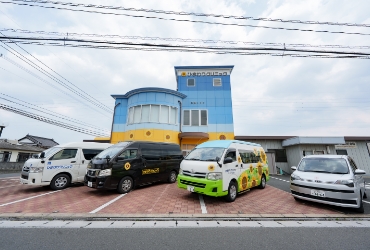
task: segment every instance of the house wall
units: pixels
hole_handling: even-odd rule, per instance
[[[356,143],[356,148],[350,148],[346,149],[349,156],[353,158],[358,168],[366,171],[366,174],[369,175],[370,173],[370,154],[366,144],[369,142],[363,141],[355,141]]]

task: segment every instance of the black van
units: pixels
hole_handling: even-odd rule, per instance
[[[175,183],[180,166],[180,163],[183,158],[179,145],[170,143],[164,143],[140,141],[129,141],[116,144],[103,151],[93,158],[87,168],[87,172],[85,176],[85,185],[92,188],[101,189],[116,189],[120,193],[127,193],[136,186],[143,185],[159,181],[166,180],[171,183]]]

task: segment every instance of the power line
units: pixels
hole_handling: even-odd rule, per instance
[[[75,97],[64,91],[58,88],[58,87],[51,83],[45,80],[32,72],[24,67],[15,62],[9,58],[4,56],[0,57],[12,64],[26,72],[31,75],[43,82],[47,84],[53,88],[66,95],[70,97],[76,101],[76,102],[81,103],[87,107],[90,108],[92,107],[89,106],[85,103],[80,100],[76,99]],[[101,113],[101,111],[96,109],[93,110],[107,117],[105,114]]]
[[[81,92],[85,94],[95,101],[96,102],[102,106],[108,108],[106,109],[111,109],[105,105],[94,98],[74,84],[66,79],[62,76],[56,72],[51,68],[45,64],[37,58],[21,47],[17,44],[15,43],[16,46],[25,52],[40,63],[47,68],[66,81],[71,85],[78,89]],[[40,67],[39,68],[41,69],[49,75],[53,76],[47,72]],[[27,60],[30,62],[34,64],[35,65],[31,60]],[[62,82],[63,81],[59,81],[59,79],[55,78],[56,79],[60,82]],[[0,34],[4,35],[4,34],[0,32]],[[18,54],[20,54],[19,52]]]
[[[91,130],[79,127],[73,125],[58,121],[48,118],[35,114],[19,109],[3,104],[0,103],[0,109],[1,109],[21,115],[40,121],[47,123],[64,128],[75,131],[81,133],[90,135],[94,136],[103,137],[110,136],[107,134],[105,134]]]
[[[108,35],[108,34],[103,35],[99,34],[79,33],[67,32],[69,33],[58,32],[38,31],[34,31],[19,29],[11,29],[3,28],[5,29],[0,29],[0,31],[5,32],[9,32],[30,34],[34,34],[54,36],[69,37],[71,38],[76,36],[79,37],[93,37],[123,39],[134,40],[155,41],[159,40],[169,42],[174,42],[197,43],[203,43],[207,44],[212,43],[232,44],[233,45],[240,44],[253,46],[286,47],[301,47],[308,48],[306,47],[325,48],[330,48],[353,49],[370,49],[370,46],[362,45],[364,46],[332,45],[324,45],[302,44],[276,43],[254,42],[241,41],[223,40],[202,39],[180,38],[158,37],[136,36]]]
[[[0,37],[0,41],[6,43],[9,38],[12,44],[14,42],[25,44],[42,45],[89,48],[110,49],[135,50],[154,51],[192,52],[203,53],[229,54],[242,55],[264,55],[279,56],[302,57],[325,58],[351,58],[370,59],[370,53],[348,51],[326,50],[315,50],[287,48],[263,47],[233,47],[211,46],[180,45],[164,44],[142,43],[122,42],[108,41],[59,38],[37,37]]]
[[[85,96],[78,91],[69,86],[65,83],[56,78],[52,75],[36,64],[31,61],[15,50],[8,45],[6,44],[9,43],[13,44],[15,42],[10,39],[8,39],[11,41],[2,41],[0,40],[3,44],[7,46],[8,48],[5,47],[0,45],[2,47],[6,50],[20,59],[41,73],[57,83],[70,91],[94,105],[100,108],[109,113],[112,113],[112,111],[108,110],[109,109],[102,106],[98,103],[96,103]]]
[[[138,18],[155,19],[168,21],[185,22],[198,23],[215,25],[232,26],[244,27],[259,28],[279,30],[296,31],[308,32],[327,33],[335,34],[358,35],[363,35],[365,36],[370,35],[369,33],[353,32],[333,31],[323,30],[303,29],[293,28],[275,27],[269,26],[253,25],[233,23],[227,23],[215,22],[196,20],[185,19],[165,18],[153,16],[133,15],[121,13],[107,12],[96,11],[92,11],[80,9],[73,9],[61,7],[45,6],[26,3],[21,3],[5,1],[0,1],[2,3],[9,3],[19,5],[34,7],[39,7],[49,9],[67,10],[71,11],[80,12],[93,13],[97,14],[112,15],[132,17]],[[28,2],[26,1],[20,0],[23,2]],[[34,2],[33,0],[29,2]],[[90,5],[85,6],[89,7]]]
[[[27,102],[5,94],[1,93],[0,94],[1,95],[14,99],[33,106],[38,108],[33,108],[11,100],[4,98],[0,96],[0,99],[2,99],[19,105],[24,107],[32,109],[37,111],[42,112],[46,114],[51,115],[55,117],[79,124],[80,125],[88,126],[95,129],[96,130],[101,130],[99,131],[110,133],[110,131],[96,127],[93,125],[86,123],[83,122],[79,120],[72,118],[69,117],[44,108],[38,106]],[[42,111],[44,110],[45,110],[48,112]],[[43,110],[41,110],[39,109],[43,109]],[[51,112],[53,113],[49,113],[49,112]]]
[[[325,22],[317,21],[288,20],[286,19],[274,18],[258,17],[236,16],[232,15],[212,14],[178,11],[157,10],[153,9],[136,8],[117,6],[109,6],[88,4],[74,3],[63,2],[57,1],[29,0],[11,0],[14,2],[24,2],[28,3],[31,2],[42,4],[51,4],[68,6],[75,7],[93,8],[114,10],[118,10],[140,12],[145,12],[159,14],[175,15],[184,16],[208,17],[212,17],[228,19],[244,20],[263,21],[272,22],[287,23],[317,25],[345,26],[354,27],[370,27],[370,24],[344,23],[333,22],[323,21]]]

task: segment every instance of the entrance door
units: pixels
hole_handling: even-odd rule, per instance
[[[266,152],[268,153],[266,153],[268,162],[269,173],[272,174],[277,174],[276,166],[275,157],[275,153]]]

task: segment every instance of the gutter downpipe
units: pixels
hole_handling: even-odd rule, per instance
[[[114,118],[116,107],[120,104],[122,103],[119,102],[115,105],[114,110],[114,111],[112,119],[111,131],[110,140],[110,144],[112,141],[112,136],[113,130]]]
[[[180,119],[179,128],[179,132],[182,133],[182,118],[181,120],[182,114],[182,103],[180,100],[178,101],[180,108]],[[180,148],[181,150],[181,146],[182,138],[180,138]]]

